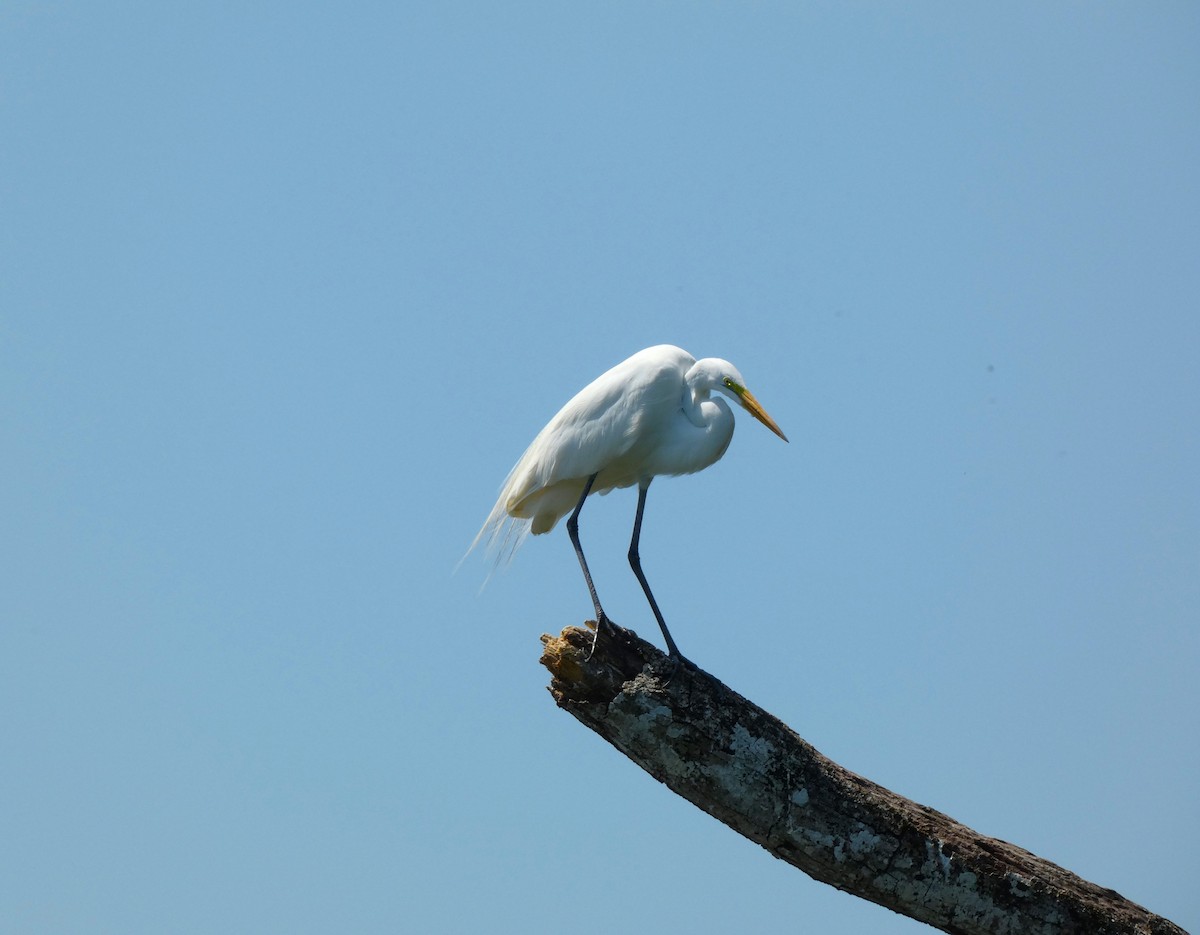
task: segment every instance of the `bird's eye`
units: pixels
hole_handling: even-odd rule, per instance
[[[731,378],[725,377],[723,381],[724,386],[731,389],[733,388],[734,384]]]

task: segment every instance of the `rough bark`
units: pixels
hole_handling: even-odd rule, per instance
[[[543,662],[553,675],[550,690],[558,705],[599,734],[670,789],[813,878],[950,933],[965,935],[1066,935],[1070,933],[1186,935],[1180,927],[1121,897],[1019,847],[978,833],[935,810],[906,799],[832,762],[780,721],[689,662],[674,663],[652,645],[621,628],[606,629],[591,657],[592,633],[571,626],[558,637],[543,636]]]

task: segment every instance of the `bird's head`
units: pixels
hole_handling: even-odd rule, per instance
[[[737,368],[727,361],[713,358],[697,362],[697,369],[701,364],[708,365],[703,368],[704,380],[712,389],[716,389],[732,399],[780,438],[787,442],[786,436],[750,391],[746,388],[744,380]]]

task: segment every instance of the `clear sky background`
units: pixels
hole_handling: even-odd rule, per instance
[[[873,4],[744,2],[211,4],[8,2],[0,12],[0,923],[8,933],[284,933],[919,932],[925,927],[811,881],[668,792],[551,703],[538,639],[592,613],[565,531],[534,539],[480,592],[489,564],[475,555],[453,574],[512,463],[553,412],[590,379],[636,350],[662,341],[735,362],[792,444],[743,417],[726,458],[707,472],[652,487],[641,552],[682,651],[852,770],[1112,888],[1193,931],[1200,930],[1200,627],[1200,11],[1190,3]],[[588,504],[582,530],[605,606],[617,621],[661,641],[624,558],[636,497],[625,490]]]

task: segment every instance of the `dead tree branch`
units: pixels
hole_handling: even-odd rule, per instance
[[[1063,935],[1078,933],[1186,935],[1179,927],[1118,895],[1007,842],[985,837],[933,809],[915,803],[833,763],[777,719],[690,663],[674,664],[656,648],[625,629],[606,631],[591,659],[592,634],[572,626],[559,637],[543,636],[543,662],[553,675],[550,690],[558,704],[679,795],[815,879],[950,933],[965,935]]]

